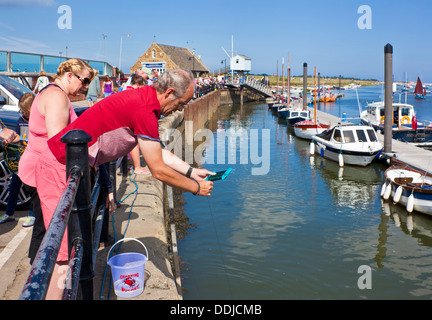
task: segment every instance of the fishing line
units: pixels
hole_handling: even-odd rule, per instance
[[[213,212],[211,208],[209,196],[208,198],[207,196],[207,200],[212,221],[215,233],[218,246],[219,254],[220,258],[222,262],[222,266],[224,271],[225,276],[227,280],[228,287],[231,299],[233,299],[233,296],[231,287],[228,274],[226,268],[226,264],[222,254],[221,245],[219,238],[219,236],[217,230],[214,216]]]
[[[116,202],[116,204],[119,203],[124,202],[127,198],[133,194],[135,194],[135,196],[131,204],[126,226],[124,233],[121,237],[120,239],[123,239],[125,235],[128,228],[134,203],[137,197],[138,185],[135,180],[131,178],[134,173],[133,169],[132,172],[129,177],[129,180],[136,186],[135,190],[126,195],[124,198]],[[106,265],[103,278],[100,294],[100,298],[98,299],[102,300],[104,287],[107,273],[108,269],[108,265]],[[112,219],[112,225],[114,232],[114,243],[117,243],[117,232],[115,226],[115,224],[114,213],[111,215]],[[108,301],[110,299],[112,284],[112,276],[109,283],[108,297]],[[117,253],[120,251],[122,243],[120,243],[116,252]],[[109,258],[108,256],[108,261],[111,256],[112,256],[113,252],[112,251]]]

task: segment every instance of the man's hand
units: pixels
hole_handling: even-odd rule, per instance
[[[106,207],[110,208],[109,209],[109,213],[112,214],[114,213],[114,211],[117,207],[117,205],[115,204],[113,192],[110,192],[108,195],[106,202]]]
[[[215,175],[215,173],[207,170],[206,169],[194,168],[193,169],[191,173],[191,178],[195,179],[197,181],[204,180],[207,176],[211,175]]]
[[[197,181],[198,183],[200,188],[198,193],[197,194],[197,195],[202,196],[210,196],[213,189],[213,182],[211,181],[200,180],[202,181]]]

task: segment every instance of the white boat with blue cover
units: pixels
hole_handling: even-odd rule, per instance
[[[320,134],[312,136],[311,149],[311,153],[315,153],[320,155],[325,158],[338,162],[341,167],[345,164],[363,166],[369,165],[374,159],[379,157],[383,148],[377,137],[375,130],[371,127],[362,125],[356,125],[352,124],[344,125],[340,124],[328,130],[327,130]]]

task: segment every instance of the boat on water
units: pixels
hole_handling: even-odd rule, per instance
[[[319,101],[322,102],[335,102],[338,96],[335,94],[330,92],[326,92],[328,93],[324,93],[321,97],[320,95]]]
[[[321,133],[326,130],[330,129],[330,124],[324,124],[317,121],[317,112],[316,108],[317,94],[318,91],[316,87],[316,66],[315,68],[315,79],[313,91],[313,96],[311,93],[311,98],[313,98],[314,104],[314,121],[308,120],[301,121],[294,124],[294,133],[297,137],[310,140],[313,136]]]
[[[425,99],[426,94],[426,90],[425,90],[419,77],[418,77],[416,85],[414,92],[416,100],[417,99]]]
[[[297,108],[285,106],[278,109],[278,117],[284,119],[286,119],[288,125],[294,125],[295,123],[307,120],[310,120],[310,114],[309,110],[305,110],[301,108]]]
[[[385,170],[385,182],[382,187],[381,191],[381,195],[386,201],[391,197],[394,203],[404,206],[408,212],[417,211],[428,215],[432,215],[432,177],[429,173],[418,171],[418,170],[399,165],[394,165]]]
[[[383,147],[377,138],[375,130],[371,127],[363,125],[348,124],[344,125],[340,124],[317,135],[312,136],[311,141],[310,153],[313,154],[315,153],[320,155],[325,158],[338,162],[341,167],[345,164],[361,166],[368,166],[374,159],[379,157],[382,151]]]
[[[271,111],[275,113],[277,113],[280,108],[283,108],[287,105],[283,103],[274,103],[270,108]]]
[[[330,124],[325,124],[309,120],[304,120],[306,121],[301,121],[294,124],[294,133],[297,137],[310,140],[314,135],[320,134],[325,131],[329,129],[330,129]]]
[[[277,113],[279,109],[285,107],[287,104],[287,96],[280,95],[276,95],[274,99],[276,100],[267,104],[270,111],[271,110],[272,112]],[[290,102],[291,104],[293,100],[290,97]]]
[[[414,106],[403,103],[393,103],[392,131],[393,139],[394,139],[406,142],[415,143],[432,142],[432,121],[420,120],[416,118],[415,113]],[[380,101],[368,104],[366,109],[360,112],[360,119],[361,123],[371,126],[376,130],[384,130],[384,101]]]

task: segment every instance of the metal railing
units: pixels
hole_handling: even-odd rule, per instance
[[[107,194],[103,190],[100,178],[101,169],[92,191],[88,158],[88,144],[91,140],[90,136],[82,130],[71,130],[62,137],[62,142],[66,144],[66,171],[68,175],[66,187],[63,192],[30,270],[29,275],[20,296],[20,300],[41,300],[45,299],[63,236],[67,227],[69,262],[63,294],[63,300],[76,300],[81,287],[81,299],[86,300],[94,299],[93,286],[94,270],[104,217],[107,212],[105,201]]]
[[[225,66],[223,67],[212,71],[211,73],[216,74],[223,74],[230,73],[231,71],[230,66]]]
[[[271,88],[260,81],[252,79],[248,77],[247,76],[243,84],[245,84],[253,88],[266,94],[266,95],[273,96],[273,93]]]
[[[0,51],[0,73],[10,76],[11,75],[23,73],[38,75],[41,71],[45,71],[48,74],[55,74],[60,63],[74,57],[69,57],[29,53],[10,51]],[[100,75],[107,75],[111,77],[114,75],[114,68],[109,64],[107,62],[87,59],[81,59],[88,63],[93,68],[98,70]]]

